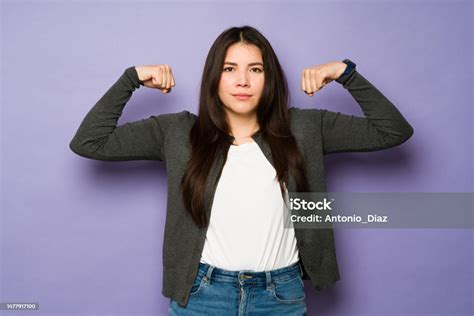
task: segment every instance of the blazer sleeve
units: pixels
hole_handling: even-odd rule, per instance
[[[323,146],[323,153],[327,154],[341,152],[358,152],[373,151],[390,148],[401,144],[407,140],[412,136],[414,131],[412,127],[405,119],[395,106],[375,87],[354,68],[350,73],[335,80],[347,89],[359,105],[364,113],[365,117],[344,114],[323,109],[318,111],[317,116],[319,123]]]
[[[135,66],[126,69],[122,75],[92,108],[85,117],[79,127],[69,146],[72,151],[81,156],[97,160],[116,161],[141,160],[155,160],[164,161],[163,147],[164,137],[160,121],[170,116],[168,115],[151,116],[148,118],[126,123],[120,126],[116,125],[126,104],[129,100],[134,90],[142,84],[139,80]]]

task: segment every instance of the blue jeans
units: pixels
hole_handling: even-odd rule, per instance
[[[304,285],[302,278],[303,273],[299,262],[283,268],[262,272],[254,272],[246,270],[236,271],[224,270],[208,264],[200,263],[198,273],[191,290],[188,304],[184,307],[179,306],[175,300],[170,298],[169,315],[204,315],[208,316],[217,315],[234,315],[238,316],[245,315],[306,315],[307,307],[306,308]]]

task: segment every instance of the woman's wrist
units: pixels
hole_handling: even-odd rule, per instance
[[[341,62],[338,63],[338,69],[336,77],[336,79],[340,78],[343,74],[348,66],[347,64],[341,61]]]

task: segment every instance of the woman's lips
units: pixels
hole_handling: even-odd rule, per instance
[[[247,100],[252,96],[250,95],[243,95],[235,94],[237,95],[232,95],[239,100],[243,101]]]

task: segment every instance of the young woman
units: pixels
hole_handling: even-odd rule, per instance
[[[176,315],[306,315],[305,293],[303,279],[311,280],[312,289],[318,291],[340,280],[332,229],[288,229],[283,226],[284,195],[289,192],[325,192],[323,155],[338,152],[380,150],[402,144],[413,134],[413,129],[391,102],[355,69],[355,64],[349,60],[331,62],[303,69],[300,89],[310,96],[334,80],[348,90],[363,110],[365,118],[317,109],[288,108],[288,91],[286,79],[277,57],[270,44],[258,30],[249,26],[230,28],[221,33],[211,47],[205,63],[201,85],[198,115],[185,111],[159,115],[117,126],[117,122],[134,90],[142,85],[169,93],[176,85],[171,68],[167,64],[129,67],[87,114],[70,144],[70,148],[79,155],[93,159],[113,161],[142,160],[157,160],[165,163],[168,177],[168,197],[163,249],[163,295],[170,298],[169,314]]]

